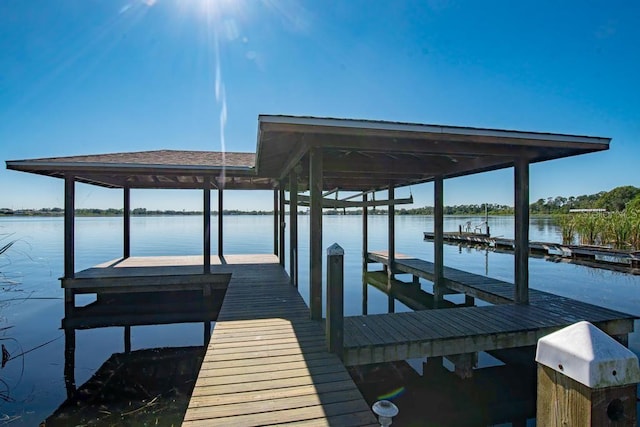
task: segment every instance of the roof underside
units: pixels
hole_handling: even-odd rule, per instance
[[[257,154],[166,150],[7,161],[7,168],[61,178],[68,174],[74,175],[77,181],[112,188],[165,188],[202,189],[207,178],[213,187],[232,189],[272,189],[295,168],[298,174],[300,191],[307,189],[309,177],[309,157],[312,149],[323,153],[323,190],[368,191],[432,181],[436,177],[450,178],[513,166],[515,159],[524,158],[532,163],[608,149],[611,139],[585,136],[373,121],[287,116],[259,116]]]
[[[323,152],[324,189],[364,191],[431,181],[438,176],[445,178],[461,176],[513,166],[515,159],[523,157],[532,163],[608,149],[610,138],[603,138],[541,133],[373,121],[285,116],[259,116],[257,168],[260,175],[284,178],[296,164],[302,181],[308,179],[309,151],[312,147],[319,147]]]

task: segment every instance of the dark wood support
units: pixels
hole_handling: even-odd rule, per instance
[[[279,223],[278,219],[279,215],[279,207],[278,190],[274,188],[273,193],[274,197],[273,204],[273,235],[274,249],[273,251],[274,255],[278,255],[279,244],[278,240],[279,232]]]
[[[368,258],[367,260],[368,252],[368,209],[366,205],[362,209],[362,264],[363,276],[368,270]],[[362,201],[366,204],[368,198],[368,194],[362,194]]]
[[[443,226],[444,209],[443,186],[443,177],[436,177],[434,181],[434,282],[434,299],[435,309],[440,304],[443,298],[444,285],[443,284],[444,256],[444,233]]]
[[[203,200],[203,274],[209,274],[211,270],[211,196],[211,181],[210,177],[204,177]]]
[[[529,280],[528,264],[529,258],[529,165],[527,159],[523,158],[518,158],[515,162],[514,175],[515,199],[515,254],[514,258],[515,266],[515,289],[514,302],[521,304],[527,304],[529,301],[528,278]]]
[[[65,175],[65,197],[64,220],[64,279],[72,279],[75,275],[75,176],[71,175]],[[64,288],[65,317],[68,317],[73,311],[75,307],[75,293],[73,289]]]
[[[224,248],[223,241],[224,243],[223,234],[223,213],[224,209],[223,196],[223,189],[219,187],[218,192],[218,256],[223,258],[224,254]]]
[[[364,205],[362,209],[362,281],[362,314],[367,316],[368,310],[368,284],[367,280],[368,262],[368,208],[366,204],[368,200],[368,196],[365,192],[362,196],[362,200]]]
[[[285,203],[285,199],[284,182],[281,180],[279,190],[279,239],[279,259],[280,265],[284,268],[286,259],[285,254],[285,238],[286,222]]]
[[[395,207],[391,204],[388,208],[388,252],[389,262],[387,271],[388,277],[388,291],[391,287],[391,282],[394,278],[393,273],[394,269],[395,257]],[[394,186],[390,183],[388,190],[388,199],[393,201],[394,197],[395,190]]]
[[[290,174],[289,179],[289,197],[290,201],[289,205],[290,213],[290,227],[289,231],[290,237],[290,243],[289,247],[290,251],[290,278],[291,284],[297,288],[298,286],[298,237],[297,216],[298,212],[297,199],[298,193],[297,174],[294,168]]]
[[[75,251],[74,247],[75,241],[75,176],[71,175],[65,175],[65,198],[64,221],[64,278],[73,278],[75,273],[75,259],[74,261]]]
[[[131,215],[130,198],[130,187],[124,187],[123,190],[123,258],[130,258],[130,234]]]
[[[204,344],[202,344],[206,347],[209,343],[211,336],[212,328],[211,321],[207,320],[206,320],[203,325],[204,326],[203,330],[204,334]]]
[[[336,242],[327,249],[327,289],[326,312],[326,338],[329,351],[334,353],[341,357],[343,353],[344,305],[344,251]]]
[[[323,180],[323,154],[321,149],[315,147],[310,150],[310,207],[310,244],[309,248],[310,258],[310,299],[309,297],[310,305],[311,319],[316,320],[321,320],[322,316],[322,202]]]
[[[130,353],[131,351],[131,327],[130,325],[126,325],[125,327],[124,325],[124,352],[126,353]]]

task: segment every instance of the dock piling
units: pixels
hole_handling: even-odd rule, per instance
[[[589,322],[582,321],[541,338],[538,342],[536,357],[538,364],[537,421],[538,425],[622,426],[635,426],[637,417],[636,400],[636,388],[640,378],[640,370],[637,357],[629,350]]]
[[[326,337],[329,351],[334,353],[341,357],[343,353],[343,337],[344,315],[343,287],[344,283],[344,250],[336,242],[327,249],[327,289],[326,312]]]

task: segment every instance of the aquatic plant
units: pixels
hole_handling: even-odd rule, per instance
[[[558,215],[554,217],[555,223],[560,227],[564,244],[570,244],[574,242],[577,236],[581,244],[593,245],[597,244],[611,246],[622,249],[640,250],[640,209],[626,209],[626,211],[606,213],[587,213]]]
[[[559,214],[554,216],[554,222],[561,228],[562,238],[562,244],[571,244],[574,242],[575,234],[575,229],[574,216],[567,214]]]

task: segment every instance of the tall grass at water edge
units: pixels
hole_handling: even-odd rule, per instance
[[[563,244],[569,244],[601,245],[618,249],[635,250],[640,250],[640,209],[629,209],[620,212],[564,214],[555,216],[555,221],[562,231]]]

